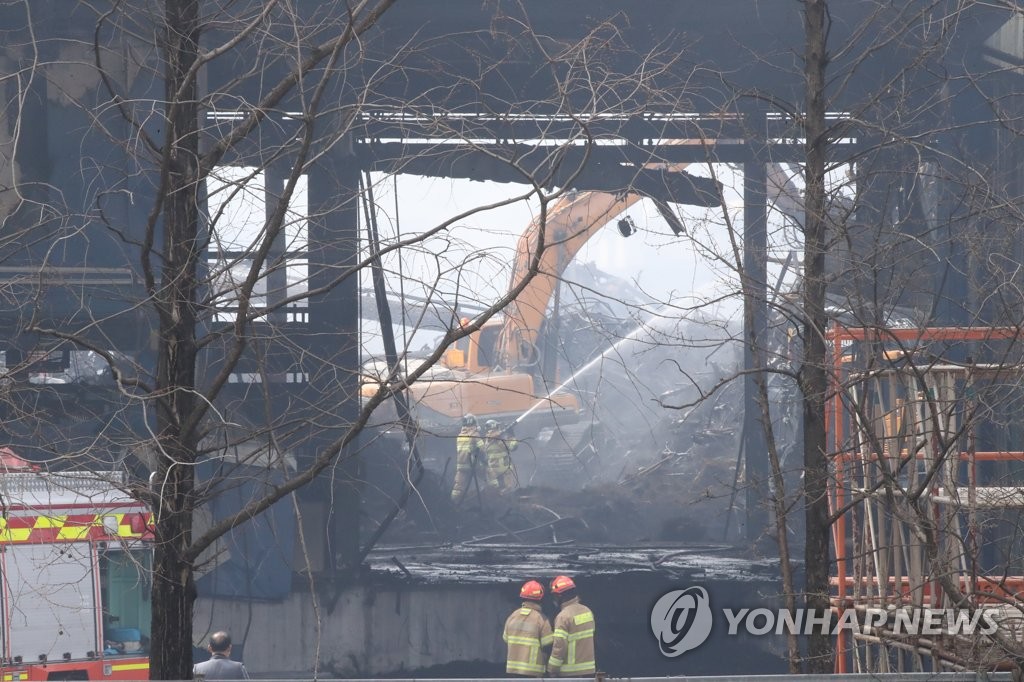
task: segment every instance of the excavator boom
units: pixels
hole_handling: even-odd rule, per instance
[[[503,367],[512,369],[533,366],[538,362],[540,354],[536,344],[553,293],[565,269],[586,242],[618,215],[639,201],[641,197],[634,193],[618,195],[600,192],[585,192],[566,196],[553,205],[543,222],[539,217],[519,239],[511,277],[511,288],[518,288],[532,271],[537,273],[506,310],[506,316],[499,339],[499,356]]]

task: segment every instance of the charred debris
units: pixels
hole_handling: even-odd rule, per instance
[[[579,423],[522,440],[511,455],[519,486],[501,495],[488,489],[482,471],[458,506],[449,499],[455,463],[455,442],[451,440],[450,455],[432,461],[409,495],[409,448],[370,447],[363,459],[363,535],[381,538],[368,554],[370,566],[402,580],[499,577],[506,568],[512,580],[532,567],[578,563],[581,571],[671,570],[691,575],[730,556],[744,566],[759,555],[744,539],[746,514],[742,462],[743,387],[738,378],[743,356],[738,331],[724,322],[684,320],[635,299],[629,284],[579,265],[566,278],[578,280],[580,292],[599,290],[615,294],[600,299],[585,295],[569,297],[557,331],[561,351],[559,371],[574,378],[574,391],[583,398],[585,418]]]

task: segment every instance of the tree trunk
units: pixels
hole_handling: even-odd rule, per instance
[[[783,592],[783,601],[786,611],[795,616],[797,610],[796,593],[792,567],[792,558],[788,542],[789,518],[789,501],[786,494],[785,478],[779,456],[776,438],[774,432],[767,383],[767,371],[763,363],[763,352],[757,351],[757,371],[758,401],[765,432],[766,450],[769,462],[774,491],[771,497],[771,504],[774,515],[776,537],[778,546]],[[802,671],[798,633],[789,631],[786,637],[788,670],[792,674],[800,674]]]
[[[165,680],[181,680],[192,679],[192,625],[195,590],[191,566],[181,560],[184,548],[191,542],[191,513],[177,513],[161,516],[157,526],[157,539],[155,555],[152,608],[150,667],[150,679]]]
[[[157,428],[162,450],[153,480],[160,506],[155,511],[156,532],[150,679],[180,680],[192,678],[192,617],[195,594],[192,564],[184,558],[192,540],[193,489],[198,427],[193,422],[195,413],[196,313],[197,268],[199,257],[199,206],[196,175],[198,154],[198,121],[195,78],[187,75],[198,54],[199,0],[167,0],[165,5],[166,31],[166,66],[165,84],[167,116],[162,162],[166,176],[163,218],[162,275],[156,294],[160,330],[157,365]]]
[[[804,250],[804,355],[801,373],[804,425],[803,439],[804,461],[804,488],[806,521],[805,540],[805,590],[806,608],[819,612],[829,609],[829,518],[827,497],[828,467],[825,425],[826,375],[826,349],[823,336],[827,322],[825,314],[825,246],[826,232],[825,163],[827,150],[825,72],[827,66],[825,21],[827,12],[825,0],[805,0],[805,97],[806,172]],[[811,633],[808,637],[808,673],[827,673],[833,670],[832,638],[826,633]]]

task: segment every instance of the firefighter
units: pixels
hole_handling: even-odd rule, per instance
[[[482,457],[482,449],[479,425],[475,415],[467,414],[462,417],[462,425],[456,440],[456,446],[457,452],[455,478],[451,496],[452,502],[457,504],[461,502],[472,479],[476,477],[477,460]]]
[[[566,576],[557,576],[551,583],[550,589],[559,611],[554,622],[553,643],[547,669],[550,676],[573,677],[591,676],[596,673],[594,638],[595,626],[593,612],[579,601],[574,581]]]
[[[516,487],[517,483],[511,460],[510,452],[518,447],[518,443],[508,429],[503,431],[498,421],[492,419],[486,422],[486,432],[484,440],[484,447],[487,463],[487,480],[489,487],[501,493]]]
[[[507,659],[506,672],[511,675],[531,677],[540,677],[544,675],[547,655],[554,639],[551,626],[541,609],[541,601],[544,595],[543,585],[533,579],[523,584],[520,591],[522,606],[509,615],[506,621],[503,634],[503,640],[507,645]]]

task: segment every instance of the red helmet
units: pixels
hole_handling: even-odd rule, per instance
[[[520,591],[520,598],[528,600],[532,600],[539,601],[543,599],[544,593],[544,587],[534,579],[523,584]]]
[[[553,579],[551,583],[551,591],[555,594],[561,594],[565,592],[576,588],[575,584],[571,578],[567,576],[561,575]]]

